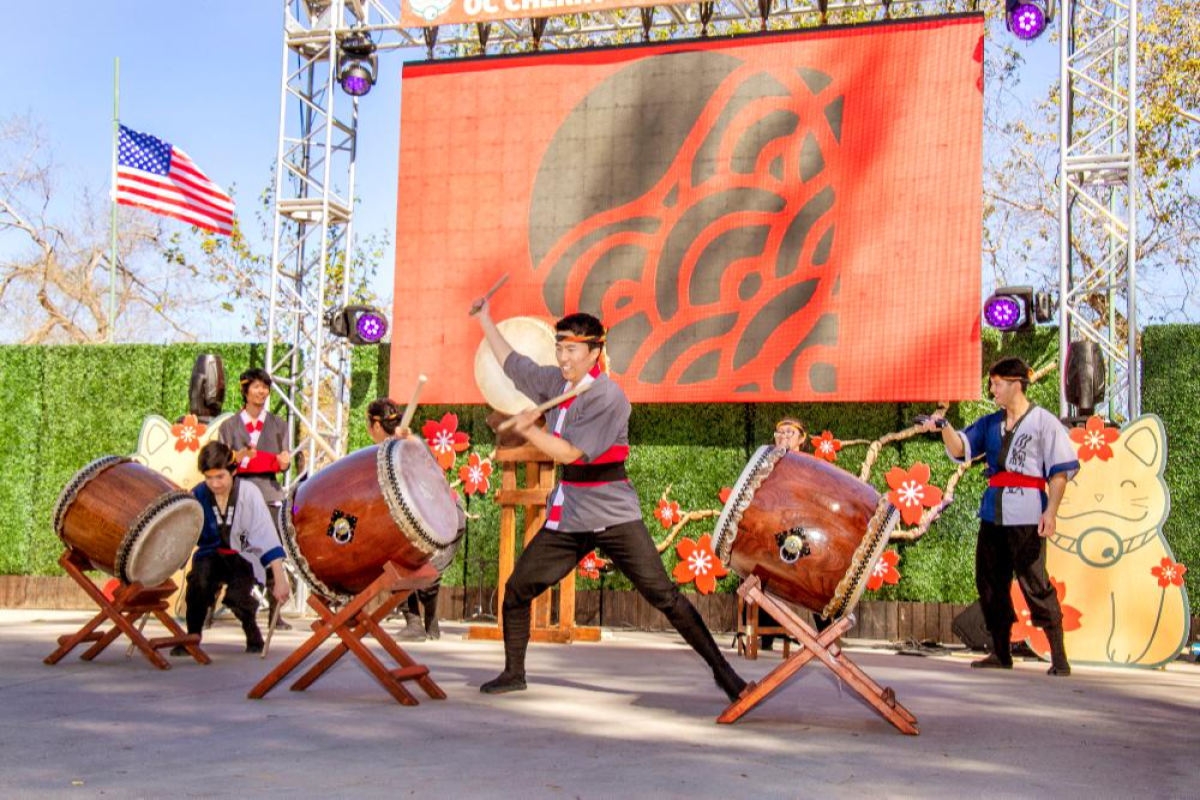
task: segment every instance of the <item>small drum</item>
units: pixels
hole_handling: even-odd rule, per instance
[[[204,517],[200,502],[159,473],[128,458],[107,456],[86,465],[63,489],[54,508],[52,519],[55,531],[65,544],[87,557],[94,567],[116,577],[126,583],[139,583],[150,588],[163,583],[186,564],[202,532]]]
[[[504,373],[502,367],[493,354],[486,340],[480,343],[474,359],[474,374],[476,383],[486,402],[494,409],[508,415],[515,415],[534,407],[534,403],[517,389],[513,383]],[[556,342],[554,326],[545,320],[535,317],[514,317],[498,322],[497,328],[514,349],[540,365],[552,366],[557,364],[555,353]]]
[[[897,509],[872,487],[855,476],[810,455],[789,453],[783,448],[763,446],[753,455],[734,487],[719,518],[714,537],[714,552],[743,579],[756,574],[770,593],[834,620],[854,609],[899,517]]]
[[[423,441],[415,439],[390,439],[380,445],[361,449],[331,464],[293,488],[281,512],[284,545],[299,573],[313,590],[326,598],[346,600],[368,587],[391,561],[403,572],[412,572],[456,543],[460,535],[455,502],[444,473]]]

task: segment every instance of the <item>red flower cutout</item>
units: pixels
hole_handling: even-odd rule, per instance
[[[1182,586],[1184,581],[1184,576],[1187,571],[1186,567],[1180,563],[1174,562],[1168,556],[1161,559],[1161,565],[1156,567],[1152,567],[1150,571],[1153,576],[1157,577],[1159,586],[1164,589],[1171,585]]]
[[[1112,458],[1114,454],[1110,445],[1118,439],[1120,434],[1116,428],[1106,427],[1102,418],[1098,415],[1090,417],[1085,428],[1072,428],[1069,433],[1070,439],[1079,446],[1078,453],[1081,462],[1086,462],[1097,456],[1101,461],[1106,461]]]
[[[897,567],[900,557],[898,552],[890,550],[885,550],[872,569],[866,588],[872,591],[877,590],[885,584],[893,585],[897,584],[901,577]]]
[[[663,528],[669,528],[674,524],[678,523],[682,518],[678,502],[669,502],[664,499],[660,499],[656,515]]]
[[[175,448],[178,453],[185,450],[198,451],[200,439],[207,430],[207,426],[198,422],[197,417],[193,415],[186,415],[181,423],[171,426],[171,433],[175,438]]]
[[[936,507],[942,500],[942,490],[935,486],[929,485],[930,468],[922,462],[917,462],[907,471],[900,467],[893,467],[886,475],[887,483],[892,490],[887,495],[888,500],[900,510],[903,522],[909,526],[918,524],[925,508]]]
[[[728,574],[727,569],[715,555],[712,548],[710,535],[705,534],[697,541],[682,539],[676,546],[676,552],[680,559],[673,572],[676,582],[682,584],[694,581],[701,594],[710,594],[715,590],[717,579]]]
[[[826,430],[819,436],[812,438],[812,444],[815,455],[830,462],[834,462],[837,457],[837,452],[842,449],[842,444],[839,440],[835,439],[830,431]]]
[[[454,463],[457,454],[468,449],[470,442],[468,434],[457,430],[458,422],[457,416],[452,413],[446,413],[439,423],[432,420],[426,421],[422,429],[423,435],[432,451],[439,465],[444,470],[450,470]]]
[[[588,554],[579,562],[578,567],[579,576],[595,579],[600,578],[600,570],[607,565],[607,561],[597,556],[596,552],[593,551]]]
[[[473,453],[469,456],[468,463],[459,469],[459,476],[463,484],[465,495],[478,494],[486,494],[490,489],[490,482],[489,478],[493,471],[490,460],[480,458],[479,454]]]
[[[732,487],[723,487],[720,491],[718,497],[722,505],[727,504],[732,492]]]
[[[1048,654],[1050,649],[1049,642],[1043,630],[1032,625],[1031,614],[1018,583],[1014,580],[1011,586],[1011,597],[1017,620],[1013,625],[1011,635],[1013,641],[1028,640],[1031,647],[1040,655]],[[1065,603],[1066,588],[1064,583],[1055,580],[1051,577],[1051,582],[1055,589],[1062,613],[1063,632],[1077,630],[1082,626],[1081,622],[1082,612],[1078,609]]]

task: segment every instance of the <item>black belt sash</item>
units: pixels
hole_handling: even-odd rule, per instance
[[[568,464],[563,466],[562,481],[569,483],[605,483],[621,481],[627,479],[625,464],[622,460],[621,462],[594,464]]]

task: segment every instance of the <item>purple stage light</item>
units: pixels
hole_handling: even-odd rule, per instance
[[[380,342],[386,334],[388,329],[387,321],[382,315],[370,312],[366,312],[357,318],[356,329],[359,337],[365,344],[372,344]]]
[[[357,97],[367,95],[371,89],[373,81],[369,71],[357,63],[345,69],[340,78],[340,85],[346,94]]]
[[[1020,325],[1022,313],[1020,303],[1013,297],[1005,295],[993,295],[986,303],[984,309],[984,318],[988,325],[1001,331],[1010,331],[1015,329]]]
[[[1009,13],[1009,28],[1019,39],[1030,40],[1039,36],[1045,30],[1046,22],[1044,11],[1038,5],[1030,3],[1019,3]]]

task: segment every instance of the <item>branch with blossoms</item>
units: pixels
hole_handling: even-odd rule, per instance
[[[672,544],[684,527],[693,522],[720,515],[720,509],[711,509],[686,511],[681,511],[678,503],[668,499],[672,487],[669,483],[660,497],[655,516],[663,528],[669,528],[670,532],[664,540],[656,544],[657,552],[661,554],[670,548]]]
[[[470,451],[470,435],[458,429],[458,416],[448,412],[440,420],[427,420],[421,428],[422,435],[440,467],[449,474],[457,468],[457,478],[450,482],[451,489],[456,491],[461,489],[466,496],[474,494],[485,496],[492,490],[490,480],[493,470],[494,449],[483,455]],[[478,519],[477,515],[468,514],[468,518]]]

